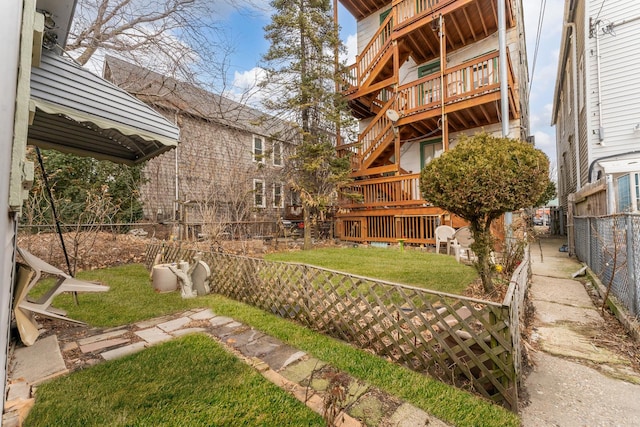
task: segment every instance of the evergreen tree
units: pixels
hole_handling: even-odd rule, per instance
[[[300,193],[305,225],[304,249],[310,248],[310,225],[314,214],[323,213],[332,202],[338,188],[349,181],[350,163],[348,158],[336,158],[334,146],[338,133],[347,127],[351,119],[343,99],[335,90],[342,74],[342,69],[336,69],[335,54],[341,47],[337,26],[334,22],[330,0],[272,0],[271,5],[275,10],[270,24],[265,27],[265,36],[271,43],[269,50],[263,57],[267,76],[262,85],[271,95],[263,103],[270,112],[280,113],[282,117],[294,123],[299,134],[299,144],[295,154],[290,160],[293,166],[289,182],[293,189]]]

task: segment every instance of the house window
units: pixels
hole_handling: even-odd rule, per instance
[[[274,167],[275,166],[282,166],[283,164],[282,147],[282,143],[278,141],[274,141],[273,144],[272,158]]]
[[[283,189],[283,185],[280,183],[274,183],[273,186],[273,207],[278,208],[283,208],[284,206]]]
[[[638,210],[640,206],[640,173],[632,173],[621,176],[617,178],[617,209],[618,212],[633,212]]]
[[[442,138],[438,138],[436,139],[424,141],[420,143],[421,169],[425,167],[428,164],[434,159],[441,156],[443,152]]]
[[[439,71],[440,69],[440,61],[439,59],[419,67],[418,70],[418,78],[421,78],[430,75]]]
[[[265,163],[264,156],[264,138],[263,138],[259,136],[254,136],[253,139],[253,161],[257,163]]]
[[[264,180],[253,180],[254,202],[254,207],[262,208],[265,207],[265,189]]]
[[[385,11],[380,14],[380,25],[382,25],[382,24],[385,20],[392,10],[391,8]]]

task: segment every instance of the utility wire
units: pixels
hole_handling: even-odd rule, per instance
[[[602,0],[602,2],[600,8],[596,17],[594,20],[594,22],[598,20],[601,13],[604,5],[606,1],[607,0]]]
[[[534,52],[533,65],[532,64],[531,78],[529,83],[528,98],[530,95],[533,84],[535,70],[539,49],[544,18],[546,7],[546,0],[542,0],[539,14]]]

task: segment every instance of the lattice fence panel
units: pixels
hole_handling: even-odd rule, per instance
[[[487,398],[516,410],[516,376],[513,354],[514,350],[509,307],[498,304],[396,284],[305,265],[265,261],[265,260],[218,253],[204,253],[203,258],[212,268],[212,291],[286,318],[293,319],[312,329],[338,338],[364,349],[368,349],[417,371],[426,372],[443,380],[474,391]],[[196,251],[157,246],[149,248],[146,259],[148,269],[158,253],[164,251],[163,262],[175,262],[181,259],[190,260]]]

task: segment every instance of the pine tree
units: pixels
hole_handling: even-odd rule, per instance
[[[266,64],[267,77],[262,85],[271,94],[263,103],[271,113],[278,113],[295,124],[299,135],[299,144],[295,154],[290,160],[293,166],[289,182],[293,189],[299,192],[302,204],[305,225],[304,248],[309,249],[311,244],[310,231],[313,215],[322,215],[335,200],[336,190],[349,181],[350,163],[348,158],[337,158],[335,152],[336,135],[343,129],[347,128],[350,118],[344,100],[335,89],[340,83],[341,69],[337,69],[334,55],[341,47],[337,25],[333,22],[331,0],[272,0],[271,5],[275,10],[270,24],[265,27],[265,36],[272,44],[263,58]]]

